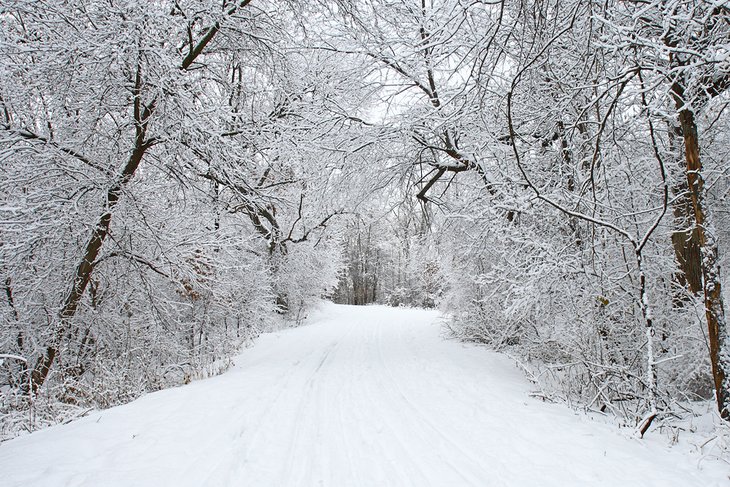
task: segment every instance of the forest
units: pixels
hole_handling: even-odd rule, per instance
[[[719,416],[730,420],[730,343],[723,304],[730,244],[730,6],[719,0],[192,0],[2,0],[0,12],[0,439],[70,420],[92,410],[129,402],[143,394],[219,373],[263,332],[300,323],[323,298],[340,303],[439,308],[447,336],[508,353],[535,384],[543,399],[617,417],[643,434],[652,424],[692,412],[692,403],[714,401]]]

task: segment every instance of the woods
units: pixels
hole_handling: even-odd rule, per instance
[[[199,0],[140,2],[7,0],[0,8],[0,266],[3,288],[0,320],[0,409],[3,437],[65,420],[92,408],[127,402],[140,394],[217,373],[262,331],[300,321],[322,297],[353,304],[379,303],[440,308],[450,336],[507,351],[517,359],[546,398],[617,416],[643,434],[653,423],[683,412],[695,401],[715,400],[721,417],[730,418],[730,348],[723,296],[727,263],[730,117],[730,8],[721,3],[699,0],[607,1],[322,0],[305,4],[284,0]]]

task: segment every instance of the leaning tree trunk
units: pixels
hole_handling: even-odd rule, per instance
[[[135,130],[135,140],[133,149],[123,168],[119,177],[107,191],[105,210],[96,223],[88,240],[82,257],[76,268],[71,287],[64,298],[63,304],[58,317],[60,323],[44,353],[38,360],[31,374],[31,392],[35,393],[44,383],[59,352],[59,348],[68,330],[69,323],[76,313],[90,281],[96,260],[109,233],[114,210],[125,188],[134,175],[146,152],[155,142],[147,136],[149,121],[155,109],[157,99],[145,104],[142,100],[142,57],[139,56],[132,93],[133,97],[133,115]],[[185,70],[191,67],[220,30],[221,25],[218,21],[208,27],[196,43],[190,38],[188,50],[180,65],[180,69]],[[225,12],[226,16],[231,17],[249,4],[252,0],[241,0],[228,6]]]
[[[65,297],[58,317],[60,323],[44,353],[37,361],[31,373],[31,392],[35,393],[44,383],[59,352],[59,347],[68,330],[70,320],[75,316],[82,298],[90,282],[95,262],[109,233],[114,209],[117,205],[124,189],[135,173],[146,152],[153,143],[147,139],[147,131],[149,119],[154,109],[155,101],[145,106],[141,100],[141,69],[138,65],[135,81],[134,115],[135,123],[135,142],[134,147],[117,180],[107,191],[105,210],[96,223],[88,240],[82,257],[76,267],[74,277],[70,288]]]
[[[698,243],[701,251],[699,255],[700,262],[695,263],[701,270],[703,281],[702,287],[704,298],[705,314],[707,322],[711,364],[718,409],[723,419],[730,420],[730,342],[724,312],[724,307],[721,289],[720,270],[718,262],[718,247],[710,215],[706,202],[706,192],[703,181],[699,142],[695,114],[685,100],[684,89],[679,83],[674,83],[672,90],[679,113],[679,119],[684,142],[687,184],[693,211]]]

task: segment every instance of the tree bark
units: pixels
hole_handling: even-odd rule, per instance
[[[664,43],[669,49],[669,72],[674,73],[670,79],[670,90],[679,118],[679,130],[673,134],[681,136],[684,146],[686,185],[691,210],[690,221],[694,219],[693,233],[685,240],[688,251],[684,262],[678,257],[680,267],[687,277],[690,290],[697,286],[690,281],[692,273],[699,269],[702,279],[702,289],[707,325],[711,367],[718,409],[723,419],[730,420],[730,346],[721,288],[720,269],[718,261],[718,245],[710,211],[707,204],[696,117],[696,111],[702,108],[713,98],[730,89],[730,75],[718,73],[713,67],[710,75],[694,76],[702,69],[695,64],[694,54],[689,52],[702,52],[713,46],[721,45],[727,40],[728,30],[722,26],[726,21],[728,11],[726,7],[713,7],[709,11],[698,10],[692,13],[702,16],[695,19],[703,25],[700,35],[686,38],[686,32],[677,32],[673,26],[665,34]],[[692,245],[700,251],[692,250]],[[670,144],[672,134],[670,129]]]
[[[698,231],[694,224],[694,210],[687,179],[685,157],[682,152],[683,132],[682,127],[672,124],[669,128],[669,147],[672,155],[676,160],[676,166],[672,167],[672,173],[679,169],[682,174],[677,174],[672,188],[674,196],[672,206],[674,217],[674,230],[671,237],[678,269],[674,277],[675,281],[682,290],[678,290],[674,298],[675,305],[683,306],[689,298],[682,289],[687,289],[691,293],[697,295],[703,292],[702,284],[701,253]]]
[[[711,365],[718,409],[722,418],[730,421],[730,341],[728,334],[721,289],[720,270],[718,262],[718,247],[711,219],[706,203],[706,193],[703,177],[698,134],[694,112],[685,99],[684,87],[676,81],[671,88],[679,114],[679,119],[684,142],[687,184],[692,206],[696,233],[700,250],[698,254],[700,261],[691,263],[700,269],[702,274],[705,314],[707,323]]]

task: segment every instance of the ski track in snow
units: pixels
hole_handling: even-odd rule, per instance
[[[727,469],[717,462],[703,462],[703,470],[696,469],[697,459],[663,447],[626,437],[609,425],[595,423],[561,405],[546,404],[528,396],[529,385],[508,359],[484,349],[441,339],[436,312],[378,307],[351,307],[326,304],[312,325],[267,335],[237,359],[235,368],[220,376],[181,387],[150,394],[130,404],[95,413],[77,421],[0,444],[0,485],[10,487],[115,486],[146,486],[381,487],[622,486],[692,487],[730,485]]]

